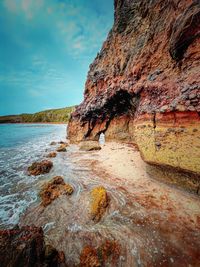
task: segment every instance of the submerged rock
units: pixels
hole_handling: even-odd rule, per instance
[[[65,194],[67,195],[71,195],[73,192],[74,191],[72,186],[68,184],[65,183],[63,178],[61,176],[57,176],[55,177],[47,183],[44,184],[41,190],[39,195],[40,195],[42,202],[41,204],[45,207],[49,205],[54,200],[60,196]]]
[[[79,267],[96,267],[107,266],[108,263],[112,263],[112,266],[117,266],[117,262],[120,255],[120,245],[115,241],[106,240],[102,245],[97,248],[95,248],[91,246],[85,246],[82,251],[80,257],[80,262]]]
[[[100,150],[101,148],[101,147],[97,141],[83,141],[85,142],[81,142],[80,145],[80,150],[87,151]]]
[[[100,221],[101,218],[105,212],[107,207],[109,203],[108,195],[107,194],[106,189],[102,186],[100,186],[93,189],[90,194],[91,198],[91,202],[90,213],[92,217],[92,219],[96,222]]]
[[[1,267],[21,267],[19,266],[28,267],[37,267],[64,266],[65,259],[62,257],[63,253],[59,253],[55,248],[48,249],[49,246],[45,246],[44,237],[42,228],[40,228],[33,226],[25,226],[21,228],[17,227],[13,229],[5,230],[0,230],[0,261]]]
[[[32,163],[32,165],[28,167],[29,176],[30,175],[34,175],[36,176],[42,174],[49,173],[49,172],[53,166],[53,163],[52,162],[47,160],[44,160],[40,162],[36,162]]]
[[[55,158],[57,155],[57,153],[55,152],[51,152],[46,156],[49,158]]]

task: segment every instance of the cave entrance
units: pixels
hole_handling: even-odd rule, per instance
[[[99,136],[99,143],[100,145],[104,145],[105,143],[105,134],[102,132]]]

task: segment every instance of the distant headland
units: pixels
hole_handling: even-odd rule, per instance
[[[64,123],[68,122],[71,114],[75,109],[75,105],[70,107],[61,108],[57,109],[52,109],[46,110],[39,112],[31,114],[26,113],[17,115],[14,115],[0,116],[0,123]]]

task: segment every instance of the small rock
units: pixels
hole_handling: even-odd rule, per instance
[[[97,141],[84,141],[80,143],[80,150],[87,151],[100,150],[101,148],[101,147]]]
[[[53,141],[49,144],[52,145],[56,145],[56,143],[57,142]]]
[[[95,222],[98,222],[101,218],[104,213],[105,213],[106,209],[107,205],[108,207],[109,202],[106,190],[104,187],[100,186],[93,189],[90,194],[91,196],[91,206],[90,211],[92,218]]]
[[[66,152],[67,151],[66,148],[67,144],[61,144],[57,149],[56,151],[59,152]]]
[[[40,162],[36,162],[32,163],[32,165],[28,167],[29,176],[30,175],[34,175],[36,176],[42,174],[49,173],[49,172],[53,166],[53,163],[52,162],[47,160],[44,160]]]
[[[59,196],[64,194],[71,195],[73,192],[74,191],[72,186],[68,184],[65,183],[63,178],[61,176],[57,176],[55,177],[47,183],[44,184],[41,190],[39,195],[40,195],[42,201],[42,205],[45,207],[49,205],[54,200],[59,197]]]
[[[46,156],[49,158],[55,158],[57,155],[57,153],[55,152],[51,152]]]

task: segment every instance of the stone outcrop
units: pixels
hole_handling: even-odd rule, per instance
[[[40,196],[42,201],[41,204],[45,207],[52,203],[51,202],[57,198],[61,195],[71,195],[73,192],[74,191],[72,186],[68,184],[65,183],[63,178],[61,176],[57,176],[55,177],[47,183],[44,184],[40,192]]]
[[[0,262],[2,267],[9,267],[7,266],[17,267],[21,266],[26,267],[49,267],[53,266],[56,267],[61,266],[65,267],[65,259],[62,252],[59,252],[55,249],[49,245],[45,245],[43,232],[42,229],[34,226],[25,226],[21,228],[17,227],[13,229],[5,230],[0,230]]]
[[[32,175],[37,176],[43,174],[49,173],[52,167],[53,167],[53,163],[50,161],[48,160],[44,160],[40,162],[36,162],[32,163],[32,165],[28,167],[28,171],[29,175]]]
[[[136,143],[144,160],[150,163],[165,165],[200,174],[200,166],[199,162],[200,154],[200,79],[199,71],[200,67],[200,2],[196,0],[172,0],[168,1],[160,0],[156,1],[144,0],[131,1],[127,0],[114,0],[115,10],[114,25],[96,58],[90,68],[85,86],[84,101],[77,107],[70,120],[68,128],[68,135],[72,142],[78,142],[84,140],[97,140],[102,132],[107,140],[118,140]]]

